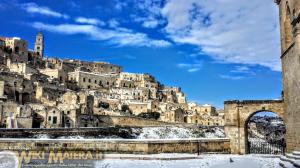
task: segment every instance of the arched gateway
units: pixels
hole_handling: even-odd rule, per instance
[[[248,100],[242,101],[235,100],[231,101],[224,101],[225,125],[225,132],[227,136],[230,140],[231,149],[231,153],[239,154],[243,154],[248,153],[249,149],[248,150],[247,128],[247,124],[250,118],[255,114],[262,111],[270,111],[275,113],[284,120],[284,105],[282,100]]]

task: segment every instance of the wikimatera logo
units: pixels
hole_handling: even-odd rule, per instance
[[[98,160],[102,160],[104,155],[98,151],[13,151],[15,152],[8,151],[0,152],[0,168],[10,168],[33,167],[45,167],[43,166],[50,167],[93,167],[93,161]]]

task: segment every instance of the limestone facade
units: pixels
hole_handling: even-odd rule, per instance
[[[168,122],[179,123],[184,123],[184,112],[183,110],[179,108],[180,109],[172,110],[165,112],[163,116],[162,117],[162,121]]]
[[[68,74],[62,69],[55,69],[45,68],[47,69],[42,69],[38,70],[41,71],[39,72],[50,77],[50,79],[59,79],[57,80],[61,83],[66,83],[68,79]]]
[[[287,133],[286,134],[287,148],[288,152],[295,150],[300,150],[300,96],[300,87],[299,89],[300,81],[300,56],[299,58],[300,52],[300,4],[299,0],[278,0],[274,1],[278,4],[279,9],[280,21],[281,43],[281,59],[282,63],[283,85],[284,101],[286,114],[285,117]]]
[[[18,108],[25,109],[20,112],[12,113],[3,118],[10,117],[10,125],[2,123],[2,127],[43,128],[76,127],[96,127],[101,125],[101,120],[98,115],[121,116],[131,117],[135,117],[142,113],[156,112],[161,116],[158,120],[176,123],[183,123],[188,110],[197,111],[196,107],[190,110],[185,93],[178,87],[173,87],[165,86],[155,79],[155,77],[146,73],[142,74],[123,72],[123,67],[104,62],[91,62],[69,59],[50,58],[44,55],[44,37],[42,33],[37,33],[34,51],[28,49],[27,42],[18,38],[1,38],[3,46],[0,49],[0,66],[3,71],[0,72],[0,101],[4,103],[13,102],[18,105],[12,106],[16,112]],[[199,107],[197,117],[202,119],[207,117],[201,117],[202,114],[212,115],[214,110],[214,106],[208,107]],[[210,122],[202,122],[198,123],[193,121],[188,123],[201,124],[210,124]]]
[[[68,77],[70,81],[75,81],[80,88],[87,89],[94,89],[106,87],[106,88],[113,87],[116,85],[117,76],[113,74],[102,74],[92,73],[81,71],[77,71],[76,69],[76,71],[68,73]]]
[[[19,55],[23,57],[23,58],[27,58],[28,54],[28,44],[25,40],[21,40],[23,39],[16,37],[12,37],[14,38],[5,38],[5,46],[9,48],[10,50],[11,48],[12,53],[18,54]],[[28,61],[26,60],[21,60],[22,61]],[[21,61],[19,60],[17,60],[17,61]]]

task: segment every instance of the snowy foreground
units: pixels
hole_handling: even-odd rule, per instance
[[[279,163],[280,159],[274,156],[270,155],[220,155],[215,154],[211,155],[201,155],[199,156],[191,154],[163,154],[145,155],[123,154],[106,154],[104,160],[98,161],[94,164],[96,168],[119,168],[123,167],[134,168],[187,168],[280,168]]]

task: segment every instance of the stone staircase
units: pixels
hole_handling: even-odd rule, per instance
[[[286,168],[300,168],[300,151],[295,151],[292,153],[286,154],[285,156],[281,156],[280,159],[281,160],[279,164],[280,164],[281,167]]]

